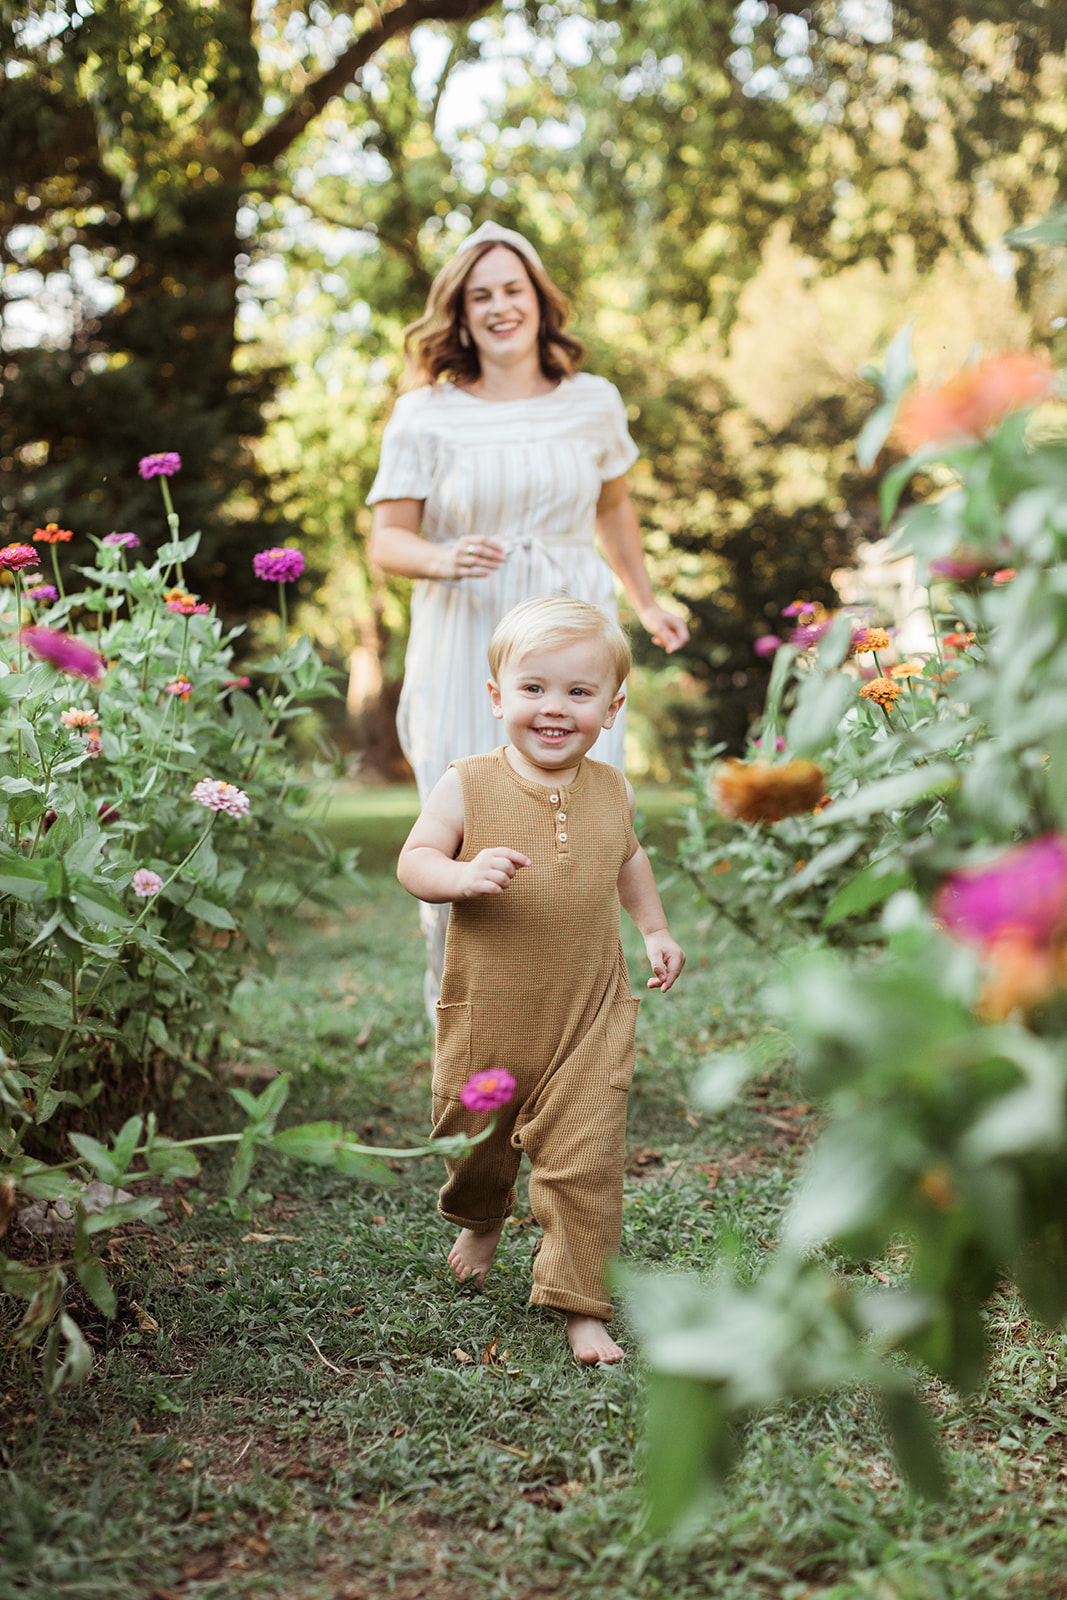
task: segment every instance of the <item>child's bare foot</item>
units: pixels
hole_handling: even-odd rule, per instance
[[[597,1319],[577,1314],[568,1313],[566,1317],[568,1339],[575,1359],[584,1364],[613,1363],[624,1359],[624,1352],[611,1338],[604,1323]]]
[[[448,1265],[454,1270],[457,1281],[461,1283],[473,1277],[482,1285],[492,1263],[502,1230],[502,1225],[489,1231],[479,1232],[464,1228],[458,1236],[447,1258]]]

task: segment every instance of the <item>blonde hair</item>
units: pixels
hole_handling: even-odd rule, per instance
[[[606,647],[615,675],[615,688],[622,686],[631,668],[631,650],[625,635],[616,621],[599,607],[569,596],[561,595],[527,601],[510,610],[495,627],[489,644],[488,657],[491,675],[495,681],[510,661],[520,661],[537,649],[566,646],[579,641],[594,641]]]
[[[540,313],[538,348],[541,370],[545,377],[557,380],[570,376],[580,365],[585,353],[582,341],[562,330],[571,313],[568,300],[539,265],[500,240],[487,239],[483,244],[458,252],[438,273],[430,287],[425,312],[404,330],[404,346],[407,358],[404,387],[413,388],[431,384],[446,376],[459,383],[474,382],[482,375],[475,343],[461,340],[466,282],[477,262],[494,249],[507,248],[518,258],[537,295]]]

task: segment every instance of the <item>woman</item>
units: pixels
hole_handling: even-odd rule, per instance
[[[684,619],[658,605],[647,574],[639,527],[623,475],[637,458],[619,393],[606,380],[577,372],[584,347],[563,329],[569,308],[527,240],[512,230],[487,222],[468,236],[431,285],[426,312],[405,331],[409,384],[385,429],[380,468],[367,503],[375,507],[369,554],[386,571],[414,579],[410,636],[397,723],[401,744],[413,768],[422,801],[454,758],[489,751],[507,739],[485,692],[488,641],[498,620],[520,601],[563,591],[615,613],[615,579],[622,585],[641,623],[669,653],[689,637]],[[438,991],[448,908],[425,907],[424,922],[429,944],[428,1003]],[[593,746],[592,757],[624,766],[624,717]]]

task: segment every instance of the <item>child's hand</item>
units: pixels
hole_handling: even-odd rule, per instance
[[[680,975],[686,960],[684,953],[665,928],[645,936],[646,952],[655,975],[648,980],[647,988],[659,988],[663,994],[671,987]]]
[[[492,847],[482,851],[468,863],[463,863],[458,894],[453,898],[462,899],[472,898],[502,893],[520,868],[530,864],[529,858],[519,852],[506,847]]]

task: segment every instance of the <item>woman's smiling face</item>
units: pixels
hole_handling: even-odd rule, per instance
[[[473,266],[464,286],[464,321],[480,357],[496,363],[510,363],[527,357],[537,346],[540,324],[540,307],[536,291],[519,254],[505,246],[497,246],[488,252]]]

